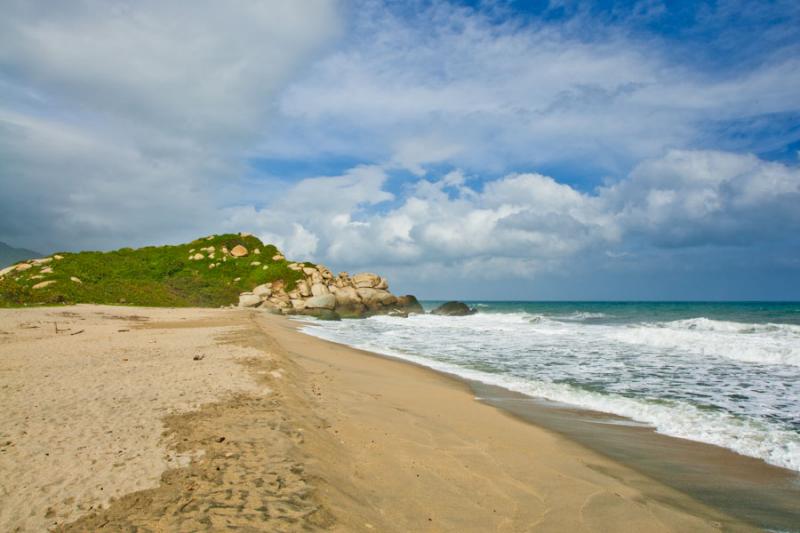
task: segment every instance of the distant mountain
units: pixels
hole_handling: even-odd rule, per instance
[[[0,241],[0,268],[28,259],[42,257],[43,254],[26,249],[12,247]]]

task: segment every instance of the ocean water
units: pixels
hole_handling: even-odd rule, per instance
[[[419,315],[403,318],[380,316],[362,320],[308,321],[302,330],[315,336],[407,360],[464,377],[562,403],[627,417],[667,435],[718,445],[784,468],[800,471],[800,303],[687,303],[467,302],[479,309],[477,314],[465,317]],[[428,310],[440,302],[423,302]]]

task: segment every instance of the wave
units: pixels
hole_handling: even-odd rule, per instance
[[[627,343],[657,348],[675,349],[701,356],[716,356],[751,363],[800,366],[800,326],[788,324],[761,324],[720,321],[701,317],[667,322],[640,324],[611,328],[604,332],[605,338]]]
[[[505,374],[497,374],[463,367],[459,365],[427,358],[390,349],[374,342],[350,342],[341,335],[318,324],[309,324],[301,329],[306,333],[329,340],[347,343],[355,347],[406,360],[467,379],[501,387],[535,397],[539,397],[592,410],[610,413],[650,425],[658,432],[670,436],[698,441],[727,448],[741,454],[761,459],[771,464],[800,472],[800,434],[771,425],[753,418],[737,416],[723,411],[703,409],[681,400],[650,400],[642,398],[633,398],[613,393],[603,393],[587,390],[573,385],[522,378]]]

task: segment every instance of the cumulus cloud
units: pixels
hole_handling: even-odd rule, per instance
[[[243,157],[269,129],[269,115],[276,94],[340,29],[335,2],[323,0],[300,3],[239,0],[222,5],[214,2],[111,2],[86,0],[67,4],[5,1],[0,22],[0,161],[0,239],[27,242],[36,247],[100,247],[188,237],[193,233],[213,229],[220,219],[218,207],[241,197],[240,179],[248,173]]]
[[[751,246],[767,240],[794,239],[800,230],[800,168],[763,161],[754,156],[711,151],[672,151],[660,158],[644,161],[620,182],[586,193],[538,173],[511,174],[482,184],[481,190],[470,186],[463,172],[453,171],[436,180],[422,177],[402,200],[378,212],[364,208],[393,198],[382,190],[387,176],[380,167],[360,167],[340,176],[305,180],[286,191],[282,200],[232,221],[232,226],[249,221],[255,230],[280,227],[283,220],[299,220],[307,237],[299,241],[314,240],[310,259],[327,262],[346,269],[378,264],[406,276],[437,272],[446,266],[449,273],[463,278],[522,277],[557,268],[579,256],[594,255],[595,260],[629,258],[645,248],[730,245]],[[283,233],[265,235],[292,247],[298,228],[283,222]]]

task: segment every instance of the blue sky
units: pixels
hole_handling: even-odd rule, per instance
[[[800,6],[795,2],[708,2],[336,1],[136,2],[84,0],[67,4],[5,0],[0,29],[0,241],[45,252],[187,241],[202,234],[244,230],[275,243],[293,258],[322,262],[337,270],[375,270],[389,275],[394,290],[428,298],[657,299],[800,299]]]

